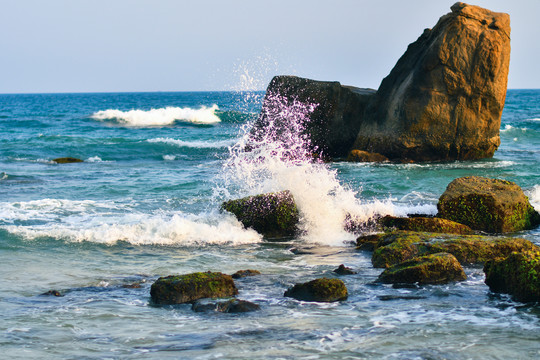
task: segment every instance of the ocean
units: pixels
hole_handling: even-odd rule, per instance
[[[3,358],[132,359],[523,359],[540,357],[540,307],[516,302],[506,295],[490,293],[480,267],[466,267],[467,281],[446,285],[400,288],[374,283],[381,270],[371,267],[370,254],[354,249],[355,235],[342,229],[345,215],[351,213],[366,221],[377,215],[436,214],[436,202],[450,181],[461,176],[475,175],[509,180],[521,185],[535,208],[540,211],[540,90],[508,90],[501,126],[501,145],[492,159],[419,164],[321,163],[281,155],[279,145],[269,143],[257,152],[242,152],[250,126],[260,110],[264,92],[219,92],[24,94],[0,94],[0,347]],[[218,271],[230,274],[242,269],[258,269],[263,275],[237,280],[239,298],[260,304],[262,310],[246,314],[196,313],[187,305],[157,307],[150,304],[149,286],[160,276],[201,271]],[[244,229],[232,215],[220,211],[220,204],[227,199],[286,189],[292,192],[300,208],[302,235],[282,242],[267,241],[251,229]],[[283,297],[287,287],[322,276],[334,277],[332,270],[342,263],[358,272],[341,278],[349,288],[349,300],[337,303],[307,303]],[[540,244],[540,229],[513,234]],[[52,159],[69,156],[83,159],[83,163],[57,164]],[[54,288],[62,297],[40,295]],[[308,250],[294,254],[291,248]],[[303,147],[301,137],[295,145]]]

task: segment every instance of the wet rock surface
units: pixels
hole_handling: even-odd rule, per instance
[[[346,300],[348,296],[348,291],[344,283],[338,279],[320,278],[304,283],[296,284],[285,292],[284,296],[303,301],[324,302],[332,302]]]

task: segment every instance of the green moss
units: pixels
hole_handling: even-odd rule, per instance
[[[348,296],[347,288],[342,280],[337,279],[319,278],[306,283],[296,284],[285,292],[284,297],[291,297],[303,301],[331,302],[345,300]]]
[[[236,295],[238,292],[231,276],[220,273],[204,272],[182,275],[173,275],[159,278],[151,287],[151,296],[154,303],[159,304],[176,304],[190,302],[202,298],[212,297],[211,298],[227,297]]]
[[[375,267],[385,268],[409,260],[414,257],[442,252],[446,252],[455,256],[460,263],[468,265],[481,264],[492,258],[507,256],[514,251],[525,251],[539,249],[536,245],[525,239],[474,235],[457,235],[402,231],[396,231],[382,235],[372,256],[372,262]]]
[[[467,278],[461,266],[457,260],[453,255],[446,253],[436,253],[428,255],[417,257],[385,269],[379,277],[379,281],[387,283],[407,283],[430,284],[441,284],[456,281],[462,281]]]
[[[246,228],[252,228],[267,237],[285,237],[294,235],[299,219],[299,212],[291,193],[287,191],[265,194],[227,201],[222,204],[222,209],[232,213],[238,218]]]
[[[505,258],[494,259],[486,263],[483,270],[486,274],[486,283],[492,291],[511,294],[516,300],[525,302],[540,301],[540,250],[534,250],[536,251],[514,252]]]

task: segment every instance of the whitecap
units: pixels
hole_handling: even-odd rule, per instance
[[[174,155],[163,155],[162,158],[167,161],[174,161],[176,158],[176,156]]]
[[[540,212],[540,184],[536,184],[531,190],[526,192],[529,198],[529,201],[536,211]]]
[[[217,104],[209,108],[204,106],[199,109],[171,107],[147,110],[136,110],[124,111],[113,109],[99,111],[91,115],[91,118],[101,121],[115,121],[120,124],[132,127],[147,127],[172,125],[175,121],[180,121],[198,124],[213,124],[218,123],[222,120],[215,113],[218,108]]]

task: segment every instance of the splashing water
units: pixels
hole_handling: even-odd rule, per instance
[[[361,204],[354,191],[341,185],[337,177],[337,171],[329,168],[327,164],[313,158],[313,147],[304,130],[304,126],[317,105],[304,103],[282,97],[267,94],[265,102],[271,113],[263,127],[249,130],[244,128],[245,133],[239,142],[230,148],[230,156],[224,165],[223,180],[227,190],[223,192],[226,197],[237,197],[286,190],[291,191],[298,206],[301,218],[302,240],[330,245],[342,245],[344,241],[352,240],[355,236],[344,229],[345,221],[349,216],[359,221],[367,221],[376,214],[389,214],[393,212],[392,206],[382,202]]]

